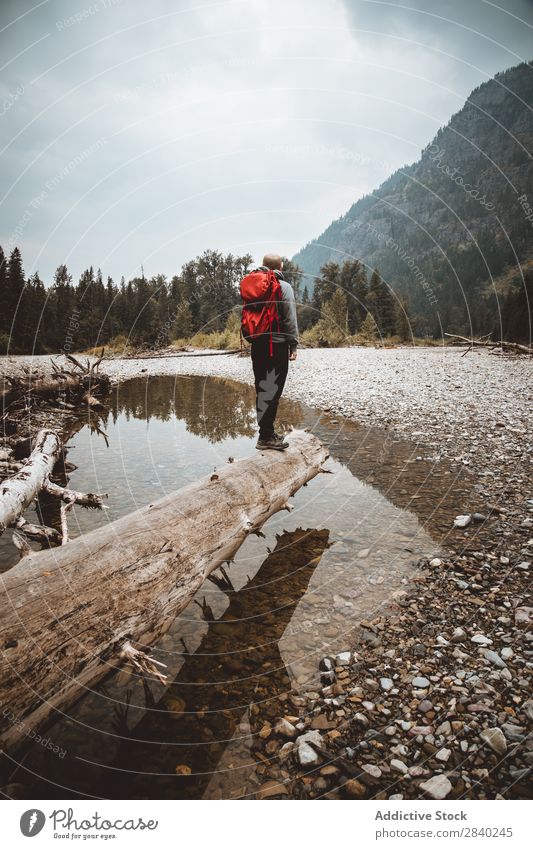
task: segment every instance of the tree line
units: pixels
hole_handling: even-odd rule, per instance
[[[76,284],[64,263],[57,268],[50,285],[46,286],[37,272],[26,278],[20,251],[16,246],[7,258],[0,246],[0,353],[24,353],[71,352],[107,345],[118,339],[137,347],[163,348],[176,339],[189,339],[196,334],[220,333],[230,326],[235,331],[240,304],[239,281],[254,266],[250,254],[239,256],[208,250],[182,266],[181,270],[169,280],[162,274],[148,278],[143,274],[116,284],[110,276],[104,281],[101,270],[85,269]],[[416,335],[418,318],[412,316],[408,301],[391,290],[375,268],[369,276],[363,262],[350,259],[342,263],[329,262],[322,266],[319,276],[309,284],[305,280],[302,270],[290,260],[284,260],[284,274],[294,288],[303,340],[312,344],[343,345],[353,338],[369,340],[394,336],[405,342]],[[527,318],[531,301],[533,277],[526,275],[526,286],[512,292],[503,300],[501,314],[506,338],[525,342],[530,330]]]

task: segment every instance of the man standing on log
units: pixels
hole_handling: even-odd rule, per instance
[[[278,405],[286,381],[289,361],[295,361],[297,356],[298,336],[296,305],[292,286],[284,279],[282,257],[276,254],[267,254],[263,259],[263,264],[245,277],[241,283],[241,294],[243,301],[242,330],[244,338],[251,342],[251,355],[255,381],[257,418],[259,429],[259,437],[256,445],[258,449],[284,450],[289,446],[283,434],[277,433],[274,428]]]

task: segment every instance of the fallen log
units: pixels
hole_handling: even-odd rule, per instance
[[[0,738],[5,746],[14,746],[67,707],[86,689],[134,654],[138,669],[144,648],[152,645],[169,628],[177,614],[184,609],[208,575],[219,566],[230,561],[250,533],[259,529],[272,514],[287,507],[290,496],[319,472],[327,454],[326,448],[311,434],[297,430],[289,435],[289,448],[284,452],[261,452],[250,458],[229,463],[211,476],[60,547],[31,554],[3,576],[0,597],[0,703],[8,708],[0,714]],[[147,659],[145,670],[162,674]]]
[[[466,337],[455,334],[445,333],[446,338],[457,340],[459,344],[468,346],[466,353],[472,349],[478,347],[493,349],[498,349],[518,354],[533,355],[533,347],[514,342],[505,341],[505,340],[492,341],[486,337],[482,337],[478,339]]]
[[[15,476],[6,479],[0,485],[0,534],[17,520],[36,497],[47,481],[61,452],[61,443],[55,432],[50,430],[41,430],[37,436],[34,448],[29,457]]]

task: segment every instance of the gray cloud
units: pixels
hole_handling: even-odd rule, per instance
[[[0,23],[2,123],[0,245],[20,245],[28,272],[38,269],[47,281],[58,263],[65,261],[76,275],[90,262],[117,278],[135,274],[143,263],[147,273],[174,273],[184,261],[207,247],[261,255],[266,248],[291,254],[398,166],[416,159],[421,149],[460,106],[470,90],[496,72],[525,58],[532,31],[509,12],[533,25],[532,2],[506,2],[506,13],[480,0],[442,4],[405,0],[405,4],[330,0],[234,0],[210,3],[116,0],[50,0],[41,4],[2,2]],[[458,23],[448,23],[423,14],[421,10],[442,14]]]

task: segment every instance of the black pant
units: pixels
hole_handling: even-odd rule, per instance
[[[251,354],[255,380],[256,396],[256,408],[260,439],[267,439],[271,437],[274,431],[274,423],[277,412],[279,399],[283,390],[288,370],[289,347],[287,342],[273,342],[273,356],[269,354],[270,336],[266,335],[252,341]]]

